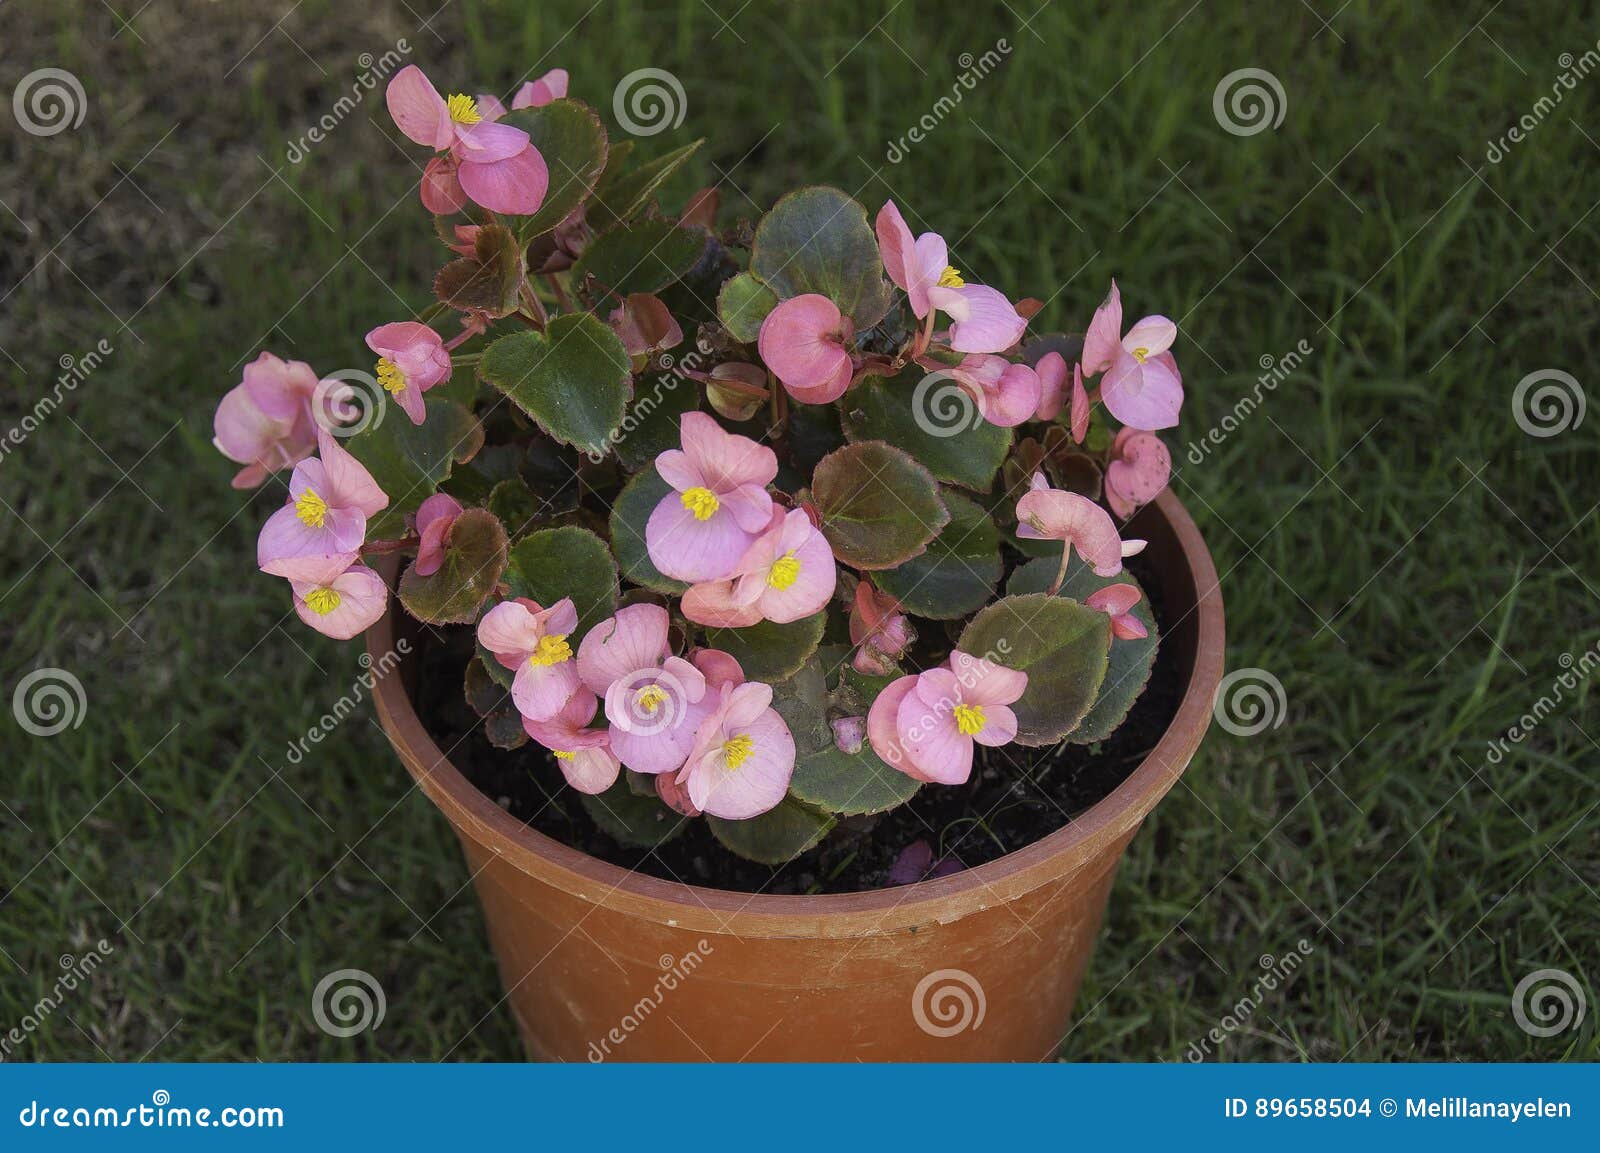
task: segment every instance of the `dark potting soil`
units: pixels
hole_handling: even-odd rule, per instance
[[[777,869],[739,858],[714,839],[705,820],[690,820],[679,835],[650,851],[622,844],[596,826],[547,753],[532,742],[512,751],[493,747],[462,693],[463,674],[473,651],[469,630],[454,630],[448,639],[424,629],[417,639],[417,711],[431,735],[465,777],[510,814],[548,836],[612,864],[668,880],[733,891],[780,895],[854,892],[888,887],[891,868],[906,847],[925,841],[938,875],[988,862],[1049,835],[1111,793],[1137,767],[1162,736],[1177,711],[1182,692],[1181,671],[1165,645],[1161,646],[1148,684],[1122,725],[1105,741],[1095,745],[1064,744],[1051,748],[979,748],[971,779],[960,787],[924,786],[904,807],[876,816],[842,818],[820,845]],[[1138,557],[1128,565],[1147,590],[1156,586]],[[1169,623],[1164,607],[1152,596],[1152,608],[1164,637]]]

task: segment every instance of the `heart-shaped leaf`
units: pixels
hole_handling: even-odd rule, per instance
[[[614,296],[618,301],[629,294],[658,292],[684,275],[698,262],[708,242],[708,236],[702,229],[678,227],[668,220],[649,219],[620,224],[597,236],[584,251],[572,269],[575,278],[592,277],[602,296]]]
[[[535,214],[519,219],[518,234],[524,244],[561,224],[590,194],[606,168],[607,133],[597,114],[587,105],[574,99],[559,99],[543,106],[511,111],[500,121],[524,130],[545,161],[549,174],[549,186],[544,200]]]
[[[649,558],[646,540],[646,528],[650,516],[659,503],[674,491],[652,466],[641,470],[632,477],[614,502],[610,518],[611,539],[623,576],[629,581],[658,592],[679,596],[690,587],[687,583],[669,578],[659,572]]]
[[[783,624],[765,621],[743,628],[706,629],[706,646],[726,651],[738,660],[747,679],[776,682],[795,674],[816,650],[826,625],[826,610],[794,622]]]
[[[743,820],[728,820],[708,815],[707,821],[712,833],[726,848],[740,856],[758,863],[776,866],[791,860],[813,847],[829,832],[835,823],[833,817],[797,800],[793,795],[785,797],[774,809],[755,817]]]
[[[444,303],[455,309],[475,309],[496,317],[507,316],[518,308],[518,291],[522,277],[522,250],[515,235],[506,226],[495,224],[481,227],[474,238],[474,255],[451,261],[441,269],[434,281],[434,293]]]
[[[487,510],[471,508],[462,511],[450,529],[446,550],[439,568],[428,576],[418,576],[414,564],[406,570],[398,586],[398,594],[405,608],[420,620],[435,624],[462,624],[474,622],[484,601],[491,595],[507,565],[507,535],[499,519]]]
[[[556,440],[599,456],[610,449],[610,434],[621,423],[631,392],[631,363],[617,333],[590,314],[578,313],[552,319],[546,332],[522,331],[500,338],[487,348],[479,365],[479,376],[504,393]]]
[[[975,611],[988,602],[1003,571],[1000,534],[984,509],[972,500],[950,489],[941,494],[951,519],[923,552],[895,568],[873,573],[873,584],[898,599],[906,612],[932,619],[953,620]]]
[[[519,476],[502,481],[495,485],[488,497],[488,507],[501,521],[512,539],[518,538],[532,527],[543,511],[542,503],[523,479]]]
[[[616,172],[609,164],[587,213],[591,226],[602,228],[621,221],[630,220],[645,210],[656,191],[706,142],[702,138],[629,170]]]
[[[604,541],[587,529],[571,525],[538,530],[522,538],[511,549],[504,579],[514,597],[526,597],[547,608],[566,596],[572,598],[579,617],[578,630],[581,634],[615,612],[618,591],[617,570]]]
[[[851,441],[881,440],[908,452],[940,480],[980,492],[988,490],[1011,445],[1012,431],[983,421],[970,397],[952,379],[912,365],[895,378],[868,377],[850,391],[841,402],[844,431]]]
[[[454,464],[469,461],[484,445],[484,432],[480,423],[468,410],[456,402],[427,397],[425,423],[415,426],[397,405],[389,405],[375,423],[345,439],[344,445],[367,469],[381,489],[389,496],[389,505],[367,523],[368,540],[401,537],[406,532],[406,518],[450,476]]]
[[[1061,597],[1040,594],[1005,597],[979,612],[964,630],[957,646],[962,652],[1028,673],[1029,680],[1023,695],[1011,706],[1019,722],[1016,743],[1027,746],[1043,746],[1055,743],[1073,731],[1092,706],[1106,672],[1110,637],[1110,619],[1106,614]]]
[[[717,304],[720,322],[737,341],[749,344],[757,342],[762,324],[766,317],[779,302],[776,293],[756,277],[747,272],[741,272],[727,280],[719,291]]]
[[[1147,637],[1111,640],[1106,674],[1092,707],[1068,738],[1074,743],[1091,743],[1105,739],[1122,723],[1148,683],[1159,646],[1158,628],[1147,597],[1143,595],[1130,612],[1146,626]],[[1116,584],[1128,583],[1139,587],[1137,580],[1125,570],[1114,577],[1100,577],[1075,554],[1059,594],[1081,603],[1098,590]],[[1046,591],[1059,567],[1057,560],[1035,560],[1015,570],[1007,582],[1007,592],[1012,595]]]
[[[750,272],[770,287],[781,300],[814,292],[828,297],[863,330],[877,324],[890,309],[892,295],[882,267],[878,245],[864,207],[839,189],[813,185],[787,194],[765,215],[758,226],[751,249]]]
[[[822,517],[821,529],[839,559],[855,567],[874,570],[892,568],[919,554],[951,518],[931,473],[904,452],[876,440],[846,445],[823,458],[814,471],[811,495]]]
[[[602,830],[623,844],[645,848],[655,848],[681,833],[689,820],[675,812],[657,798],[635,795],[624,778],[600,795],[580,794],[580,802],[587,813]]]

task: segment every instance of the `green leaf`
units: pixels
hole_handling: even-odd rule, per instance
[[[706,142],[702,138],[628,171],[614,171],[609,164],[588,211],[588,221],[598,229],[620,221],[630,220],[645,209],[656,192]]]
[[[1131,613],[1145,625],[1147,637],[1128,640],[1111,638],[1107,670],[1094,704],[1068,738],[1075,743],[1091,743],[1105,739],[1122,723],[1148,683],[1159,646],[1158,628],[1146,595],[1142,595]],[[1075,554],[1059,595],[1081,602],[1104,587],[1121,583],[1139,584],[1127,570],[1113,577],[1100,577]],[[1053,580],[1059,565],[1057,560],[1036,560],[1019,567],[1010,577],[1006,588],[1009,594],[1044,592]]]
[[[950,519],[932,474],[904,452],[876,440],[846,445],[825,457],[815,468],[811,493],[822,518],[821,529],[839,559],[856,568],[877,570],[892,568],[919,554]]]
[[[857,754],[847,754],[831,742],[823,749],[798,759],[790,787],[793,795],[827,812],[839,815],[859,815],[883,812],[907,802],[919,789],[919,782],[883,762],[865,741]]]
[[[541,515],[542,508],[540,500],[521,477],[514,477],[497,483],[488,495],[488,507],[505,525],[510,536],[514,539],[524,534]]]
[[[701,390],[697,383],[674,372],[655,374],[638,382],[634,398],[616,434],[615,447],[619,457],[628,469],[637,470],[652,466],[655,457],[665,450],[678,448],[680,443],[679,423],[684,413],[698,410]]]
[[[581,794],[579,798],[583,808],[602,830],[623,844],[645,848],[653,848],[665,843],[680,833],[688,822],[686,818],[675,812],[657,798],[635,795],[624,778],[620,778],[611,788],[599,795]]]
[[[1003,571],[1000,533],[984,509],[972,500],[950,489],[941,494],[952,519],[924,551],[894,568],[872,574],[873,584],[898,599],[907,612],[930,619],[953,620],[975,611],[988,602]]]
[[[1029,681],[1021,698],[1011,706],[1019,722],[1016,743],[1027,746],[1047,746],[1072,733],[1093,704],[1105,675],[1110,641],[1110,617],[1066,598],[1030,594],[1003,598],[982,611],[966,626],[956,647],[967,654],[1028,673]]]
[[[868,377],[846,394],[840,405],[845,433],[851,441],[881,440],[909,453],[940,480],[977,491],[988,491],[1012,443],[1012,431],[981,420],[971,399],[950,378],[929,373],[914,364],[894,378]]]
[[[406,533],[406,518],[449,477],[454,464],[470,460],[484,445],[483,427],[468,410],[456,402],[427,397],[425,423],[415,426],[397,404],[388,404],[379,421],[345,440],[344,445],[367,469],[391,502],[367,524],[368,540],[400,537]]]
[[[675,492],[652,466],[642,470],[631,478],[613,504],[610,521],[612,543],[623,575],[629,581],[655,591],[679,596],[690,587],[687,583],[669,578],[659,572],[649,558],[646,541],[646,527],[650,516],[661,500]]]
[[[554,229],[591,194],[606,167],[607,133],[597,114],[583,102],[563,98],[540,107],[510,111],[500,122],[525,130],[549,169],[549,185],[545,199],[536,213],[520,219],[518,233],[523,243]]]
[[[507,536],[499,519],[487,510],[473,508],[463,510],[450,529],[447,547],[440,567],[429,576],[418,576],[414,564],[407,568],[399,583],[398,594],[404,607],[417,619],[434,624],[464,624],[474,622],[485,600],[491,595],[507,565]]]
[[[765,621],[743,628],[705,629],[707,646],[728,652],[738,660],[747,679],[774,682],[780,681],[796,673],[816,650],[826,626],[826,610],[786,625]]]
[[[819,293],[829,298],[863,330],[877,324],[889,310],[892,300],[889,284],[884,276],[877,241],[863,206],[840,190],[825,186],[814,186],[788,193],[765,215],[757,228],[751,250],[750,272],[768,285],[782,301],[806,293]]]
[[[741,272],[726,281],[719,292],[717,302],[719,319],[735,340],[748,344],[757,342],[762,323],[779,301],[774,291],[749,272]]]
[[[513,596],[530,598],[546,608],[565,597],[571,597],[579,617],[579,634],[615,613],[618,590],[617,570],[604,541],[587,529],[571,525],[534,531],[517,542],[510,551],[505,580]]]
[[[631,392],[631,364],[620,339],[608,326],[590,314],[578,313],[552,319],[546,333],[523,331],[500,338],[488,347],[479,366],[480,377],[504,393],[556,440],[599,456],[610,448],[610,434],[622,421]]]
[[[439,300],[455,309],[476,309],[497,317],[507,316],[518,308],[518,290],[522,279],[523,255],[516,236],[504,225],[494,224],[480,228],[474,241],[474,255],[449,262],[437,273],[433,288]]]
[[[597,236],[578,259],[572,270],[577,279],[591,275],[605,294],[613,294],[619,298],[635,293],[655,293],[677,280],[695,266],[708,244],[708,235],[701,229],[680,227],[663,219],[647,219],[619,225]]]
[[[706,819],[714,837],[733,853],[758,863],[776,866],[788,862],[816,845],[831,829],[835,823],[833,817],[817,810],[789,795],[773,809],[756,817],[743,820],[728,820],[708,815]]]

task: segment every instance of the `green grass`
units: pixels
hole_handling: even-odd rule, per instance
[[[0,723],[0,1034],[54,983],[60,958],[107,940],[113,956],[14,1050],[15,1059],[515,1058],[520,1053],[460,856],[444,822],[413,789],[366,710],[296,765],[286,751],[352,684],[357,653],[307,633],[251,564],[254,534],[279,493],[235,494],[208,439],[213,404],[262,346],[330,370],[366,363],[360,333],[421,303],[440,252],[408,191],[418,159],[371,99],[297,166],[283,149],[348,88],[359,56],[407,38],[414,58],[447,87],[503,89],[526,71],[566,65],[579,95],[608,112],[617,78],[646,65],[672,70],[688,93],[683,126],[641,145],[663,149],[705,134],[712,142],[674,194],[721,180],[726,210],[749,216],[797,181],[830,181],[946,234],[964,271],[1048,301],[1039,328],[1081,326],[1115,274],[1132,317],[1161,310],[1177,318],[1189,401],[1173,443],[1177,481],[1224,574],[1230,667],[1267,669],[1284,687],[1284,723],[1251,738],[1214,729],[1190,771],[1131,845],[1063,1057],[1177,1060],[1247,994],[1262,965],[1307,941],[1311,957],[1218,1048],[1221,1059],[1594,1059],[1600,988],[1600,709],[1587,682],[1496,764],[1485,746],[1550,691],[1562,658],[1596,645],[1600,547],[1594,504],[1599,416],[1550,439],[1527,436],[1510,417],[1516,382],[1542,368],[1572,372],[1596,400],[1598,89],[1589,75],[1498,165],[1484,151],[1556,81],[1559,54],[1593,47],[1594,32],[1569,5],[1544,4],[1537,19],[1496,8],[1355,0],[1331,20],[1336,2],[1164,5],[967,3],[886,5],[756,3],[452,3],[423,30],[409,10],[306,2],[273,29],[278,11],[156,4],[122,30],[102,4],[10,4],[3,91],[38,66],[72,69],[90,95],[82,127],[50,138],[0,136],[1,433],[50,391],[59,360],[108,339],[115,350],[0,466],[0,687],[43,665],[71,669],[87,695],[81,726],[46,739]],[[377,975],[389,1001],[382,1029],[342,1042],[312,1023],[310,992],[324,973],[347,966]],[[1591,1011],[1577,1030],[1533,1039],[1511,1019],[1512,987],[1542,967],[1573,973]],[[1245,66],[1271,70],[1288,96],[1281,125],[1246,138],[1222,131],[1211,106],[1221,76]],[[954,82],[962,52],[980,55],[1003,36],[1015,50],[899,165],[883,154]],[[1199,464],[1184,449],[1229,414],[1263,370],[1303,340],[1311,354]]]

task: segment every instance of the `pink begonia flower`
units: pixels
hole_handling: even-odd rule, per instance
[[[949,265],[946,241],[931,231],[915,238],[894,202],[888,200],[876,218],[875,228],[885,268],[892,281],[905,292],[917,318],[925,318],[932,309],[946,313],[953,321],[948,338],[952,350],[968,353],[998,353],[1014,345],[1024,332],[1027,322],[999,290],[979,285],[967,285],[956,269]]]
[[[387,323],[370,331],[365,338],[368,347],[379,355],[375,370],[378,382],[400,405],[414,424],[420,425],[425,421],[426,409],[423,394],[435,386],[450,379],[452,368],[450,353],[446,351],[441,337],[428,326],[414,321]]]
[[[1118,432],[1111,445],[1105,476],[1106,500],[1117,517],[1128,518],[1141,506],[1150,502],[1167,486],[1171,472],[1170,452],[1165,443],[1155,434],[1126,426]]]
[[[621,770],[620,762],[609,748],[609,737],[606,730],[588,728],[597,711],[598,699],[593,692],[580,687],[551,719],[540,721],[523,717],[524,728],[531,739],[552,752],[567,782],[578,791],[593,795],[605,792],[616,782]]]
[[[468,198],[490,211],[521,215],[533,214],[543,202],[549,181],[547,165],[525,131],[484,118],[473,99],[460,93],[444,99],[416,65],[408,65],[392,79],[386,91],[386,103],[398,127],[410,140],[450,155],[432,160],[421,183],[424,202],[433,212],[442,210],[434,205],[455,204],[457,208]]]
[[[1011,743],[1017,732],[1017,719],[1009,706],[1025,692],[1028,674],[953,649],[950,664],[896,680],[879,694],[868,713],[868,737],[876,754],[886,763],[920,781],[954,785],[963,783],[970,777],[975,743],[995,747]]]
[[[867,579],[861,579],[857,584],[848,623],[850,642],[858,647],[852,659],[852,665],[857,671],[870,676],[888,676],[894,669],[894,663],[915,640],[915,633],[895,598],[879,592]]]
[[[290,580],[295,609],[301,620],[323,634],[338,640],[347,640],[363,632],[383,615],[387,604],[388,589],[383,579],[369,567],[357,564],[346,567],[331,563],[320,572],[307,574],[305,578]]]
[[[701,816],[701,810],[697,808],[689,797],[687,789],[678,783],[677,773],[663,773],[655,776],[654,780],[658,798],[671,809],[683,816],[691,818]]]
[[[700,724],[693,746],[676,782],[685,787],[692,805],[710,815],[736,820],[757,816],[772,809],[785,798],[794,769],[797,749],[787,725],[771,706],[773,691],[770,685],[752,682],[738,685],[722,684],[710,713]]]
[[[316,427],[312,407],[319,380],[310,366],[303,361],[285,361],[265,350],[244,368],[242,382],[229,391],[219,404],[214,417],[214,446],[228,459],[245,466],[232,478],[232,487],[241,489],[259,486],[270,473],[291,466],[311,455],[316,447]]]
[[[1067,374],[1066,362],[1059,352],[1052,351],[1045,354],[1035,366],[1040,388],[1039,402],[1033,418],[1042,421],[1053,421],[1063,406],[1063,395]]]
[[[332,566],[341,570],[354,562],[365,539],[367,520],[388,505],[389,499],[363,465],[320,427],[317,434],[319,456],[296,463],[290,480],[287,503],[267,520],[257,540],[258,566],[265,572],[295,580],[312,579]]]
[[[1091,415],[1091,405],[1083,381],[1083,372],[1081,364],[1074,364],[1073,369],[1073,382],[1070,413],[1071,434],[1075,443],[1082,443],[1088,431]]]
[[[515,95],[511,106],[513,110],[534,107],[541,107],[566,96],[569,84],[569,75],[566,70],[558,68],[551,70],[539,78],[522,84]],[[506,114],[506,108],[496,96],[481,93],[477,99],[480,115],[486,120],[498,120]]]
[[[655,468],[675,491],[663,499],[653,511],[646,525],[647,552],[658,571],[673,579],[694,582],[722,579],[731,573],[757,535],[767,529],[774,505],[766,487],[777,475],[778,462],[774,451],[748,438],[724,431],[708,413],[688,412],[680,420],[682,450],[667,450],[656,457]]]
[[[1087,606],[1105,612],[1112,617],[1112,632],[1115,637],[1126,640],[1147,637],[1147,627],[1130,611],[1140,599],[1141,593],[1137,586],[1129,583],[1120,583],[1105,587],[1088,596],[1083,603]]]
[[[1000,356],[988,354],[969,354],[957,365],[940,370],[960,383],[974,398],[984,419],[999,427],[1014,427],[1034,418],[1040,402],[1041,387],[1039,378],[1033,369],[1023,364],[1015,364]]]
[[[424,500],[415,514],[415,526],[420,540],[416,559],[413,568],[418,576],[432,576],[441,567],[446,551],[450,530],[463,511],[463,506],[453,497],[444,493],[438,493]]]
[[[1123,558],[1141,552],[1147,543],[1142,540],[1122,541],[1110,515],[1092,500],[1076,493],[1051,488],[1043,473],[1034,473],[1029,491],[1017,502],[1018,538],[1063,541],[1063,570],[1074,546],[1097,575],[1108,577],[1121,572]]]
[[[581,685],[568,636],[577,628],[578,618],[572,599],[564,598],[547,609],[524,597],[496,604],[478,623],[477,640],[506,668],[514,671],[512,701],[524,718],[546,722],[557,715]]]
[[[689,620],[709,627],[724,628],[748,627],[764,619],[784,625],[816,614],[829,602],[836,586],[837,570],[831,547],[803,509],[785,511],[775,508],[768,529],[750,545],[726,579],[694,584],[682,597],[682,611]]]
[[[757,345],[762,359],[795,399],[808,404],[829,404],[848,390],[853,370],[851,358],[843,344],[853,336],[853,325],[829,298],[815,293],[797,296],[778,304],[767,316],[761,326]]]
[[[1176,425],[1183,398],[1182,379],[1169,349],[1177,334],[1176,324],[1160,314],[1145,317],[1131,327],[1125,336],[1121,334],[1122,310],[1119,291],[1114,280],[1107,300],[1098,308],[1085,337],[1082,365],[1086,377],[1105,372],[1099,391],[1101,403],[1124,425],[1151,432]]]
[[[622,607],[616,615],[596,625],[585,636],[578,650],[577,671],[586,689],[603,697],[612,751],[625,766],[636,772],[655,774],[679,770],[692,747],[698,725],[710,712],[704,673],[694,663],[673,655],[669,639],[670,617],[665,607],[643,603]]]

